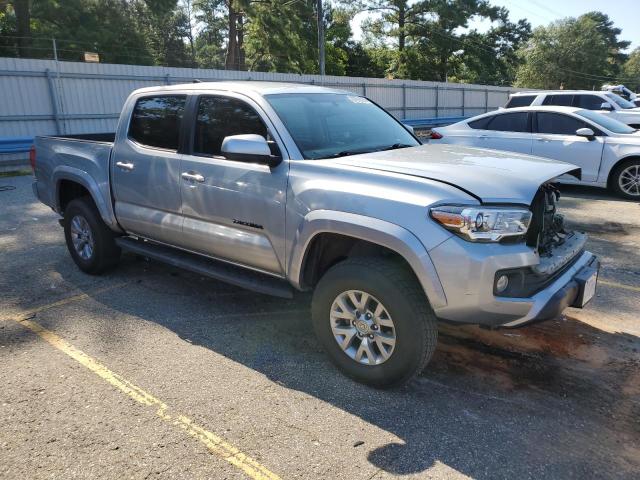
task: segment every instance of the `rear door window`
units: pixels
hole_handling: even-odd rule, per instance
[[[509,100],[505,106],[505,108],[509,108],[522,107],[530,106],[534,99],[535,99],[535,95],[518,95],[516,96],[512,96]]]
[[[525,112],[514,112],[516,113],[499,114],[494,116],[489,123],[486,129],[488,130],[508,132],[528,132],[528,114]]]
[[[567,106],[573,106],[573,99],[574,95],[568,94],[557,94],[555,95],[547,95],[544,99],[542,103],[544,105]]]
[[[187,96],[181,95],[174,96],[157,96],[141,98],[137,101],[132,114],[128,134],[129,138],[142,145],[176,151],[179,145],[179,135]]]
[[[225,137],[233,135],[248,134],[255,134],[260,135],[267,139],[267,128],[257,112],[245,102],[235,98],[218,96],[205,96],[200,98],[197,112],[193,150],[195,154],[211,156],[222,156],[221,149],[222,143]]]
[[[575,118],[564,114],[544,112],[536,112],[536,125],[538,133],[565,135],[576,135],[576,131],[581,128],[586,127],[593,128],[581,121]]]
[[[472,121],[468,122],[469,127],[476,129],[486,130],[489,123],[493,118],[493,116],[488,116]]]

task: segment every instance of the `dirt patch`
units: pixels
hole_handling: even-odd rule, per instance
[[[576,404],[594,414],[606,417],[606,422],[635,438],[640,434],[640,353],[640,338],[626,334],[604,332],[570,317],[563,318],[515,330],[485,330],[472,326],[455,327],[446,325],[440,328],[439,345],[429,369],[456,376],[459,380],[507,392],[531,390],[563,399],[569,398]]]

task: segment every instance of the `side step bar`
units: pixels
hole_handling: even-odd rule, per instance
[[[117,237],[116,241],[117,245],[124,250],[186,270],[250,290],[265,294],[289,299],[293,298],[293,289],[287,282],[265,274],[211,259],[174,248],[146,241],[138,240],[128,237]]]

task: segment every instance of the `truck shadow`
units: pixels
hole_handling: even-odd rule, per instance
[[[113,310],[161,325],[190,343],[212,350],[260,373],[281,386],[311,395],[396,436],[400,441],[348,446],[357,457],[363,455],[380,470],[398,475],[417,474],[441,464],[473,478],[512,477],[632,477],[640,466],[640,360],[640,339],[633,335],[604,332],[570,317],[517,330],[486,331],[473,327],[441,326],[439,345],[433,360],[421,376],[406,387],[386,391],[374,390],[350,381],[333,368],[313,337],[309,316],[309,296],[303,294],[290,301],[267,297],[165,267],[126,257],[122,274],[139,278],[128,290],[138,292],[134,295],[98,295],[95,300]],[[102,333],[105,342],[116,341],[117,324]],[[175,315],[175,302],[190,303],[184,317]]]

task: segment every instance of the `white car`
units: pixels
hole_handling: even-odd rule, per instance
[[[640,133],[627,125],[594,111],[568,107],[547,107],[541,106],[503,109],[477,116],[445,127],[439,127],[432,130],[429,143],[446,143],[517,152],[555,159],[577,165],[582,169],[581,180],[567,175],[559,177],[558,182],[609,188],[621,196],[630,199],[640,200]]]
[[[616,94],[611,92],[580,90],[560,90],[556,91],[522,92],[511,94],[505,108],[532,106],[564,106],[596,111],[607,115],[636,129],[640,128],[640,108]]]

